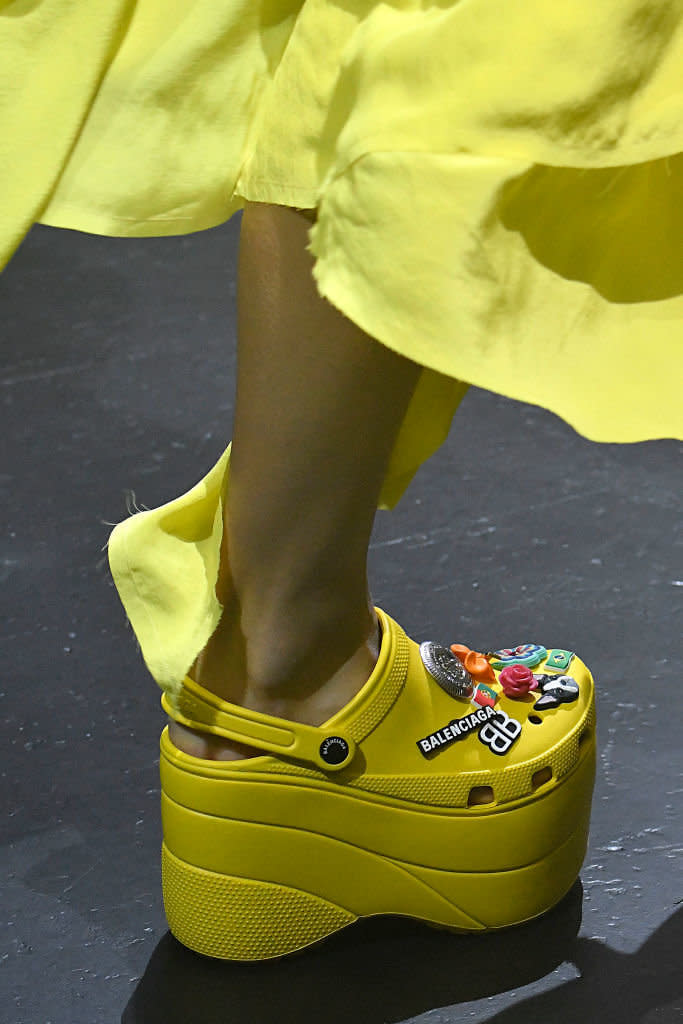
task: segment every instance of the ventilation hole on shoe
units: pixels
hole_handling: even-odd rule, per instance
[[[542,722],[542,718],[536,715],[531,715],[527,718],[529,722],[535,725],[541,724]]]
[[[468,806],[473,806],[492,803],[495,799],[493,790],[491,786],[481,786],[477,787],[474,787],[470,790],[468,798]]]
[[[586,728],[582,733],[579,738],[578,745],[579,751],[584,745],[591,737],[591,732],[590,728]]]
[[[552,778],[552,767],[547,766],[533,773],[531,782],[532,784],[532,789],[535,790],[542,786]]]

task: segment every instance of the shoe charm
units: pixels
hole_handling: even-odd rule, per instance
[[[491,707],[482,707],[458,719],[454,719],[445,726],[423,738],[416,741],[419,751],[426,757],[467,737],[473,732],[477,730],[479,739],[493,754],[504,755],[521,734],[521,724],[501,710],[496,711]]]
[[[466,699],[472,696],[474,688],[472,678],[457,656],[446,647],[430,641],[421,642],[419,650],[421,658],[426,669],[429,673],[443,689],[453,697]]]
[[[496,683],[496,678],[494,672],[485,655],[470,649],[464,645],[458,644],[450,644],[450,651],[460,660],[469,674],[479,682],[487,682]]]
[[[527,666],[521,664],[507,665],[500,673],[499,682],[503,688],[505,696],[515,700],[526,697],[529,692],[537,689],[539,684],[538,679]]]
[[[574,652],[561,649],[551,649],[547,656],[545,668],[565,672],[568,668],[575,655]]]
[[[493,707],[496,703],[498,699],[498,693],[491,687],[483,683],[478,683],[471,698],[472,702],[480,706],[488,706]]]
[[[480,729],[498,714],[491,707],[484,707],[465,715],[461,718],[450,721],[447,725],[423,738],[416,741],[418,747],[423,755],[427,757],[435,750],[439,750],[467,737],[474,731]]]
[[[508,666],[518,664],[533,668],[546,658],[547,649],[541,645],[528,643],[512,648],[500,649],[492,652],[491,659],[491,666],[495,669],[503,669]]]
[[[562,704],[574,702],[579,697],[579,685],[573,678],[565,675],[557,676],[543,674],[536,676],[542,695],[534,705],[534,710],[543,710],[557,707]]]
[[[482,726],[478,734],[479,740],[493,753],[501,756],[507,753],[511,746],[520,736],[522,729],[521,723],[510,718],[502,709],[497,711],[493,718]]]

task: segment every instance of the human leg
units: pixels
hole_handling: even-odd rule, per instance
[[[460,648],[466,664],[439,642],[416,643],[370,598],[367,580],[367,546],[389,459],[421,370],[379,344],[319,297],[311,273],[304,218],[291,209],[247,206],[240,256],[237,398],[229,468],[225,468],[223,543],[216,592],[225,612],[178,693],[164,693],[164,706],[172,718],[161,738],[164,903],[171,931],[182,943],[206,955],[241,961],[265,960],[299,950],[364,916],[395,913],[459,930],[478,931],[524,922],[554,906],[571,887],[585,855],[595,760],[593,686],[589,671],[572,652],[527,644],[509,652],[511,663],[540,668],[551,655],[551,674],[531,677],[543,696],[507,692],[492,658]],[[562,682],[553,659],[573,673]],[[542,705],[562,713],[535,713]]]
[[[375,341],[319,295],[312,274],[313,258],[306,248],[311,213],[268,204],[248,203],[243,214],[239,259],[237,389],[230,472],[217,596],[225,609],[220,624],[189,674],[199,683],[230,702],[317,726],[346,703],[370,676],[379,652],[378,626],[367,584],[367,551],[377,504],[389,457],[422,368]],[[230,742],[195,733],[171,721],[169,730],[175,744],[198,756],[228,758],[255,753]]]

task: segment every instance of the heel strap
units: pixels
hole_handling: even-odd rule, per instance
[[[226,702],[186,676],[179,695],[162,694],[161,702],[164,711],[175,721],[188,727],[210,732],[238,742],[303,762],[328,772],[338,771],[348,766],[356,752],[356,744],[351,737],[342,733],[275,717]]]

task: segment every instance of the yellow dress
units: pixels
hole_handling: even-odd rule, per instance
[[[683,436],[680,394],[683,303],[683,1],[671,0],[383,0],[0,0],[0,268],[6,264],[33,222],[113,236],[179,235],[219,225],[251,199],[319,210],[309,237],[319,292],[380,342],[425,366],[394,451],[380,506],[393,507],[418,467],[446,436],[455,409],[468,383],[551,409],[592,440],[620,442]],[[162,508],[134,516],[116,528],[110,542],[111,569],[150,670],[162,687],[173,690],[219,620],[214,590],[228,451],[195,489]]]

